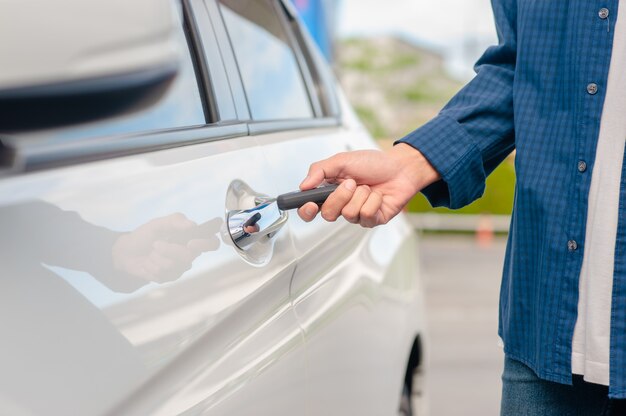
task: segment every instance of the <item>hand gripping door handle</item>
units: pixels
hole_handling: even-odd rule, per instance
[[[257,198],[255,207],[247,210],[236,210],[228,212],[227,217],[229,232],[235,245],[243,250],[258,242],[262,242],[274,236],[288,219],[287,210],[298,208],[308,202],[313,202],[319,205],[323,204],[331,193],[336,189],[338,185],[330,185],[307,191],[286,193],[274,199]]]

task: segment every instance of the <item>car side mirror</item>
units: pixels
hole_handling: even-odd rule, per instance
[[[172,0],[113,0],[104,2],[97,0],[57,0],[37,3],[37,12],[33,13],[33,3],[19,1],[3,2],[0,7],[0,60],[3,64],[0,73],[0,132],[14,132],[81,123],[148,106],[162,96],[177,74],[179,58],[178,44],[175,33],[177,16]]]

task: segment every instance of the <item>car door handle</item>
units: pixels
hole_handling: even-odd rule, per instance
[[[228,226],[231,238],[236,246],[243,250],[258,242],[273,237],[288,219],[287,213],[279,210],[276,202],[265,202],[250,209],[239,211],[232,211],[228,213]]]
[[[250,209],[229,211],[227,215],[227,222],[230,235],[235,245],[243,250],[251,246],[274,236],[286,222],[288,218],[287,210],[298,208],[308,202],[313,202],[321,205],[337,187],[337,185],[330,185],[306,191],[295,192],[279,195],[276,199],[263,197],[259,197],[255,199],[256,206]]]

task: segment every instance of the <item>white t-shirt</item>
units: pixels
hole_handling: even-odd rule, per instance
[[[595,161],[593,169],[588,201],[585,246],[579,284],[578,316],[572,343],[572,373],[583,375],[586,381],[609,386],[609,373],[611,306],[615,248],[619,209],[619,195],[626,136],[626,4],[622,1],[615,26],[614,42]]]

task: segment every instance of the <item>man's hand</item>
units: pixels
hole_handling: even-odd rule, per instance
[[[358,223],[364,227],[372,227],[386,223],[399,213],[412,197],[423,188],[439,179],[440,175],[420,152],[406,144],[401,143],[386,151],[357,151],[337,154],[328,159],[317,162],[311,165],[307,176],[300,186],[301,190],[313,189],[326,181],[340,184],[336,191],[331,194],[321,208],[321,216],[328,221],[335,221],[340,215],[352,223]],[[319,210],[318,205],[308,202],[298,210],[299,216],[306,221],[313,221]]]
[[[220,242],[216,235],[219,231],[222,221],[219,217],[203,224],[202,229],[195,223],[182,214],[178,213],[152,220],[133,231],[123,234],[114,244],[112,250],[112,256],[115,268],[119,271],[150,282],[165,283],[179,278],[183,273],[191,268],[193,262],[202,252],[218,250]],[[202,231],[201,235],[197,236],[198,231]]]

